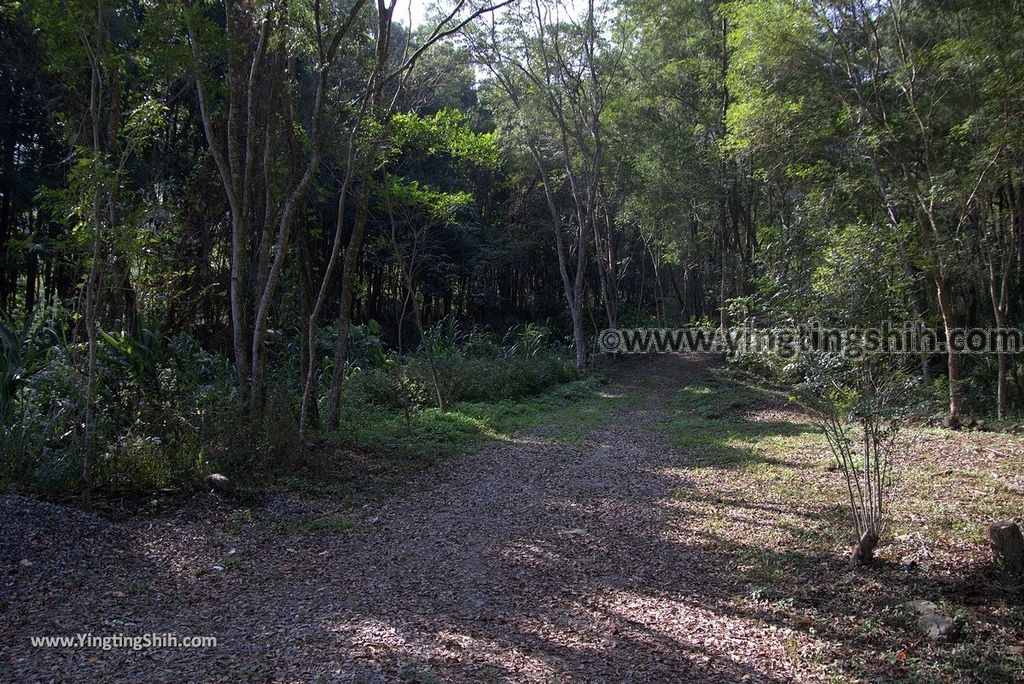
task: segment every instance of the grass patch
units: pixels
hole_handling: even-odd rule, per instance
[[[793,629],[782,642],[790,660],[814,664],[837,681],[1018,681],[1024,659],[1020,649],[1023,608],[1015,596],[1001,595],[983,527],[992,520],[1019,517],[1024,455],[1019,436],[908,427],[901,432],[909,451],[900,466],[900,487],[874,566],[850,572],[846,556],[854,542],[842,476],[808,413],[781,393],[736,382],[717,369],[696,376],[671,399],[671,418],[658,426],[679,452],[678,471],[687,483],[670,497],[686,534],[733,562],[739,603],[749,603],[768,621]],[[933,644],[922,637],[914,615],[904,605],[910,599],[934,600],[958,625],[957,637],[947,644]],[[817,638],[845,645],[846,651],[835,651],[812,642]],[[979,596],[979,585],[992,595]]]
[[[298,528],[306,532],[314,532],[325,531],[335,533],[339,533],[350,529],[355,523],[351,516],[340,514],[330,514],[328,515],[304,519],[299,522]]]
[[[404,461],[410,467],[416,468],[429,465],[440,457],[464,452],[477,446],[487,438],[497,436],[488,424],[462,412],[457,409],[444,413],[432,407],[416,413],[407,419],[404,414],[377,408],[361,412],[348,423],[348,431],[330,436],[331,441],[345,448]]]
[[[586,379],[564,385],[542,395],[521,401],[505,401],[493,403],[460,403],[454,409],[486,424],[496,437],[507,439],[512,434],[518,431],[547,426],[551,428],[549,437],[557,442],[578,443],[586,433],[598,428],[607,421],[609,411],[624,409],[633,398],[606,392],[603,387],[603,378],[593,376]]]
[[[560,385],[536,396],[487,402],[458,402],[447,413],[431,408],[408,414],[401,410],[379,406],[364,407],[347,415],[341,429],[321,436],[321,444],[308,456],[306,465],[276,478],[277,485],[301,494],[334,499],[354,508],[382,495],[399,494],[417,480],[416,474],[445,463],[454,457],[478,450],[498,441],[511,439],[515,433],[524,430],[544,428],[545,438],[564,443],[580,442],[585,434],[603,424],[609,411],[626,406],[629,399],[603,391],[605,378],[593,375]]]
[[[426,467],[443,458],[472,451],[491,441],[508,439],[517,431],[551,424],[557,427],[555,438],[578,439],[578,432],[600,425],[610,399],[604,399],[599,392],[600,378],[592,377],[562,385],[540,395],[515,400],[509,399],[492,402],[461,402],[454,404],[447,413],[434,408],[429,408],[407,416],[402,412],[378,408],[367,409],[352,415],[342,430],[327,438],[341,447],[401,461],[414,468]]]
[[[720,371],[712,370],[697,377],[678,391],[671,401],[672,417],[663,424],[671,444],[685,453],[688,459],[702,466],[733,467],[753,467],[766,464],[785,464],[785,455],[792,451],[818,445],[821,440],[817,430],[808,423],[795,423],[788,419],[772,420],[749,420],[747,414],[785,399],[776,393],[725,377]]]
[[[231,511],[225,522],[225,530],[232,534],[241,534],[246,526],[250,525],[253,521],[253,517],[251,509],[247,508],[239,508]]]
[[[437,680],[436,676],[427,670],[420,669],[420,665],[414,662],[406,665],[400,672],[400,681],[412,684],[435,684]]]

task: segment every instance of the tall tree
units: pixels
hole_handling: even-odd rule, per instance
[[[312,1],[309,17],[295,16],[288,2],[253,4],[226,0],[222,38],[226,91],[219,105],[220,122],[208,92],[209,60],[204,54],[204,39],[218,30],[211,20],[195,10],[186,15],[188,37],[195,59],[197,93],[203,127],[227,197],[231,218],[231,272],[230,293],[233,346],[239,386],[247,396],[251,412],[259,409],[265,390],[265,342],[271,307],[291,239],[294,222],[314,179],[334,123],[325,120],[325,109],[333,91],[336,61],[344,41],[358,24],[367,0],[355,0],[341,8],[325,8],[319,0]],[[283,132],[287,126],[303,126],[305,141],[295,173],[282,173],[275,162]],[[294,93],[303,91],[299,62],[308,64],[314,91],[301,120],[295,120]],[[251,285],[246,283],[246,273],[255,263],[255,277]],[[263,200],[257,197],[262,180]]]

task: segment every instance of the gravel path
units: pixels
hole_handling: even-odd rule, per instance
[[[725,560],[689,534],[670,499],[688,486],[684,475],[667,467],[673,456],[655,425],[666,416],[664,401],[704,365],[700,362],[667,356],[641,365],[607,390],[638,397],[577,443],[556,442],[550,429],[534,431],[460,461],[455,468],[430,476],[425,487],[364,512],[353,528],[341,532],[300,530],[280,523],[307,503],[287,499],[254,510],[252,523],[214,497],[194,509],[112,523],[86,513],[15,496],[0,498],[2,594],[7,605],[0,615],[0,681],[264,681],[268,682],[501,681],[789,681],[800,676],[785,669],[781,639],[775,639],[757,618],[727,609],[736,579],[722,567]],[[215,648],[126,650],[32,648],[28,636],[88,633],[95,635],[165,633],[217,636]]]

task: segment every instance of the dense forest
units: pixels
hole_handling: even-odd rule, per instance
[[[593,361],[597,331],[626,325],[731,324],[753,317],[765,325],[814,320],[849,326],[911,320],[941,329],[1022,326],[1024,284],[1024,13],[1017,2],[658,1],[453,3],[413,13],[393,0],[173,2],[129,0],[31,0],[0,9],[3,55],[0,303],[4,312],[0,394],[6,478],[68,488],[120,486],[138,476],[150,484],[217,463],[212,454],[295,445],[348,431],[342,423],[374,402],[408,413],[458,402],[524,396],[576,376]],[[955,426],[962,414],[1004,416],[1021,410],[1024,388],[1019,354],[963,355],[952,351],[905,359],[926,398]],[[798,374],[791,362],[749,357],[741,361],[775,377]],[[122,474],[140,461],[154,472]]]
[[[1024,663],[1024,0],[2,0],[0,13],[0,681],[181,682],[1021,682]]]

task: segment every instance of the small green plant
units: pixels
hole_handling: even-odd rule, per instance
[[[437,680],[436,676],[428,671],[419,669],[418,663],[409,663],[401,671],[400,676],[402,681],[414,684],[435,684]]]
[[[305,532],[314,532],[323,531],[335,533],[343,532],[353,527],[354,521],[351,517],[343,514],[330,514],[322,516],[308,519],[302,522],[301,527]]]
[[[225,527],[227,531],[233,534],[240,534],[244,527],[253,522],[253,517],[251,509],[247,508],[233,510],[228,517]]]
[[[854,564],[868,564],[889,522],[890,509],[897,490],[900,443],[898,439],[902,418],[902,403],[909,390],[907,381],[895,368],[881,360],[865,360],[856,366],[838,356],[822,355],[810,367],[804,393],[815,412],[819,426],[827,441],[837,466],[844,476],[849,507],[857,540],[851,559]]]

